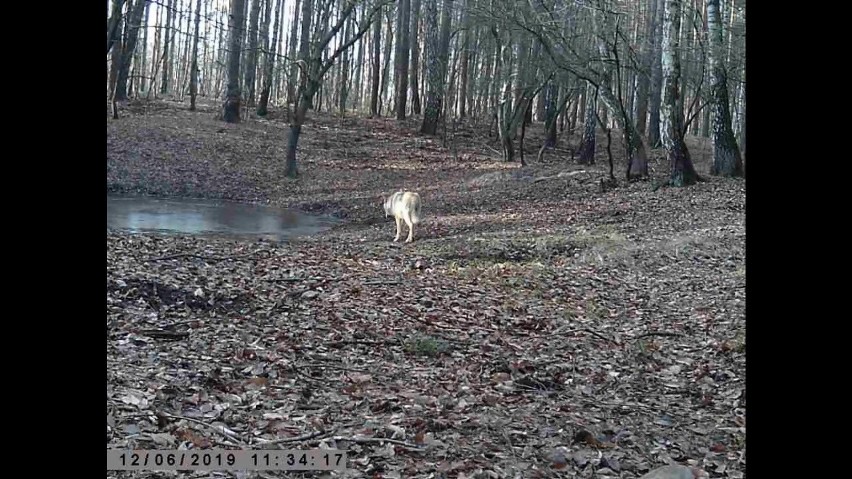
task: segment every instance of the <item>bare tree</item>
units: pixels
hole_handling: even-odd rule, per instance
[[[201,0],[196,0],[196,11],[194,29],[190,77],[190,110],[195,112],[196,106],[196,98],[198,91],[198,48],[200,24],[201,12]]]
[[[684,140],[684,124],[683,111],[679,104],[679,99],[681,95],[680,82],[680,47],[678,35],[681,22],[681,0],[665,0],[665,9],[663,23],[662,59],[663,81],[663,92],[661,118],[661,131],[662,141],[667,153],[671,166],[670,184],[674,186],[683,186],[695,183],[698,178],[693,166],[688,149]]]
[[[240,63],[242,40],[243,35],[242,30],[245,0],[231,0],[231,11],[229,24],[229,28],[228,77],[227,90],[223,110],[223,120],[229,123],[236,123],[240,121],[241,92],[240,85]]]
[[[397,120],[404,120],[406,116],[406,106],[408,94],[409,47],[410,9],[411,7],[410,0],[400,0],[398,15],[400,19],[399,23],[397,57],[396,61],[397,75],[396,74],[397,86],[396,115]]]
[[[440,37],[435,24],[437,16],[436,10],[436,0],[427,0],[425,14],[427,25],[426,29],[428,46],[428,74],[426,107],[421,130],[423,134],[436,135],[440,115],[443,108],[444,83],[446,78],[448,63],[449,43],[451,20],[450,12],[452,8],[453,0],[444,0],[442,9]]]
[[[247,63],[245,69],[245,76],[244,83],[246,90],[246,100],[249,107],[254,106],[255,85],[257,68],[258,50],[258,31],[260,7],[263,0],[252,0],[250,12],[250,18],[248,30],[248,40]]]
[[[274,66],[279,40],[279,24],[284,2],[283,0],[276,0],[273,30],[272,44],[265,53],[264,60],[264,69],[263,84],[257,111],[258,116],[265,116],[268,112],[268,104],[273,82],[273,76]],[[271,3],[273,0],[267,0]]]
[[[411,53],[410,80],[412,95],[412,110],[414,114],[421,114],[420,84],[419,80],[420,70],[420,57],[419,34],[420,14],[421,0],[411,0],[411,14],[410,35]]]
[[[636,98],[634,115],[638,132],[644,135],[646,131],[651,70],[653,62],[653,39],[656,28],[657,8],[658,0],[648,0],[648,13],[646,16],[646,35],[640,44],[640,50],[641,66],[640,70],[637,74],[638,77],[636,91]]]
[[[292,104],[296,102],[295,92],[297,81],[298,70],[295,60],[296,56],[298,39],[297,37],[300,15],[300,0],[296,0],[294,7],[289,43],[289,51],[288,56],[290,64],[289,74],[287,84],[287,100],[288,110]],[[303,0],[308,3],[311,0]]]
[[[378,101],[380,86],[380,81],[381,31],[381,11],[380,9],[374,23],[373,22],[372,59],[372,65],[370,111],[371,116],[378,116]]]
[[[651,148],[656,148],[660,146],[660,110],[662,94],[662,26],[664,10],[663,2],[666,0],[657,0],[656,18],[654,22],[655,30],[653,34],[653,42],[651,68],[648,129],[647,135],[649,144]]]
[[[288,139],[285,175],[292,178],[298,176],[296,153],[301,130],[315,94],[321,85],[323,77],[341,54],[353,45],[367,32],[376,13],[393,0],[382,0],[376,3],[362,21],[357,32],[350,38],[339,45],[327,58],[323,60],[323,53],[341,29],[358,4],[358,0],[347,0],[335,25],[308,49],[299,58],[300,76],[296,111],[290,124],[290,131]],[[302,31],[303,39],[307,38],[308,34],[304,28]],[[307,19],[310,15],[303,15],[303,22]]]
[[[708,20],[708,31],[710,39],[710,54],[712,110],[713,131],[714,161],[711,171],[713,175],[732,176],[742,176],[743,172],[742,159],[731,125],[731,117],[729,106],[727,78],[722,51],[722,32],[719,8],[719,0],[707,0]]]
[[[470,51],[470,46],[471,26],[469,12],[471,0],[465,0],[462,16],[461,24],[463,39],[461,49],[461,64],[460,83],[458,99],[458,113],[460,118],[465,118],[467,115],[466,103],[467,99]]]
[[[120,36],[121,27],[120,27],[122,16],[122,8],[124,4],[124,0],[112,0],[112,9],[107,25],[107,53],[108,55],[116,41]]]
[[[128,23],[126,39],[121,46],[120,52],[113,51],[114,54],[118,53],[119,62],[118,73],[115,88],[114,100],[118,101],[127,100],[127,87],[131,64],[137,44],[138,34],[141,25],[145,7],[147,0],[136,0],[132,7]]]
[[[596,117],[597,107],[597,99],[598,93],[596,88],[592,85],[587,85],[585,96],[584,127],[582,138],[578,153],[578,163],[583,164],[592,164],[595,162],[596,142],[596,129],[597,121]]]
[[[164,32],[163,66],[162,69],[161,94],[165,94],[169,91],[171,68],[170,68],[172,59],[171,56],[173,30],[172,27],[174,15],[173,15],[175,0],[169,0],[167,8],[166,24]]]

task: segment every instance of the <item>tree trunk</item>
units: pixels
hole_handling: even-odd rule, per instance
[[[120,29],[122,14],[122,8],[125,0],[113,0],[111,13],[107,23],[107,54],[108,54],[120,36],[121,28]]]
[[[662,49],[662,25],[664,9],[662,3],[666,0],[656,0],[659,2],[656,9],[655,30],[653,37],[653,42],[650,91],[649,100],[649,119],[647,136],[650,148],[658,148],[660,145],[660,106],[662,91],[662,65],[661,61]]]
[[[626,176],[628,180],[647,176],[648,170],[646,153],[640,136],[622,101],[612,89],[612,85],[619,89],[618,81],[612,81],[612,66],[606,62],[601,68],[600,79],[598,93],[602,102],[612,115],[612,119],[622,131],[622,139],[627,160]],[[610,29],[609,15],[608,8],[602,8],[594,12],[593,22],[595,30],[598,34],[598,51],[602,58],[609,60],[616,60],[612,58],[604,37]],[[609,129],[608,120],[605,116],[601,121],[605,128]]]
[[[581,143],[578,152],[578,164],[594,164],[595,160],[596,140],[596,129],[597,93],[592,85],[588,85],[585,95],[586,99],[584,121],[584,131]]]
[[[150,8],[150,2],[146,2],[143,24],[143,30],[141,58],[141,64],[139,69],[140,73],[139,89],[140,93],[145,93],[150,87],[147,78],[147,73],[148,69],[147,58],[148,51],[147,47],[148,41],[148,31]]]
[[[285,174],[292,178],[298,176],[296,153],[298,142],[307,112],[313,102],[313,98],[322,84],[322,78],[333,65],[335,60],[349,48],[362,38],[367,31],[377,10],[386,3],[377,3],[371,11],[367,20],[352,38],[343,40],[340,44],[327,59],[322,58],[326,53],[327,46],[344,25],[356,6],[356,2],[347,2],[343,8],[337,21],[332,29],[321,26],[322,36],[310,49],[302,48],[303,55],[299,60],[303,66],[300,72],[300,79],[298,91],[297,106],[291,120],[287,149]],[[310,14],[310,10],[303,10],[303,39],[307,36]]]
[[[362,97],[363,99],[363,81],[365,49],[367,44],[366,40],[364,39],[358,41],[358,54],[356,62],[356,68],[354,85],[355,95],[353,100],[356,110],[361,111],[363,108]],[[359,17],[363,19],[365,9],[365,5],[362,4]]]
[[[122,46],[119,56],[119,68],[114,97],[116,101],[122,101],[127,99],[127,86],[131,63],[133,58],[144,11],[147,0],[136,0],[131,11],[130,16],[127,20],[129,25],[126,39]]]
[[[393,42],[393,33],[391,11],[387,8],[386,15],[386,28],[385,37],[386,37],[384,53],[384,65],[382,68],[382,75],[381,88],[379,94],[378,114],[381,115],[384,103],[387,98],[386,94],[387,94],[390,72],[391,54],[391,49]]]
[[[465,4],[462,13],[462,33],[463,37],[461,49],[461,61],[460,84],[458,91],[458,106],[459,118],[464,119],[467,114],[466,108],[468,85],[470,46],[470,31],[471,27],[469,18],[470,0],[465,0]]]
[[[421,114],[420,83],[419,84],[420,64],[419,27],[420,19],[420,14],[421,0],[410,0],[411,4],[411,11],[410,36],[411,52],[410,79],[412,94],[412,105],[413,113],[417,115]]]
[[[279,43],[279,31],[281,12],[283,8],[284,0],[276,0],[273,30],[272,44],[265,56],[263,85],[257,110],[257,114],[262,117],[268,115],[268,108],[269,98],[273,82],[274,65]],[[273,0],[267,0],[271,3]]]
[[[707,0],[708,20],[708,26],[710,41],[710,54],[712,110],[714,159],[711,173],[715,175],[728,176],[742,176],[743,172],[741,155],[731,125],[731,116],[729,108],[727,75],[722,57],[722,37],[721,20],[719,10],[719,0]]]
[[[288,140],[286,158],[285,176],[289,178],[294,178],[298,176],[298,171],[296,159],[296,152],[301,131],[307,112],[310,98],[305,98],[303,94],[297,101],[298,105],[293,116],[294,120],[290,126],[290,131],[288,136]]]
[[[674,186],[685,186],[697,182],[697,175],[692,164],[689,152],[683,138],[684,134],[684,125],[683,110],[678,106],[681,93],[679,82],[680,78],[680,49],[678,35],[681,22],[681,0],[665,0],[665,9],[663,25],[662,59],[663,81],[663,93],[661,117],[662,126],[661,131],[662,141],[671,165],[671,173],[670,184]]]
[[[400,30],[398,34],[399,42],[397,65],[397,83],[396,120],[404,120],[406,116],[406,111],[408,92],[409,58],[410,49],[409,40],[410,18],[411,0],[400,0],[400,10],[398,14],[401,19],[400,24]]]
[[[170,83],[171,45],[172,45],[171,36],[173,13],[175,0],[169,0],[167,8],[167,12],[166,23],[164,31],[164,44],[163,57],[162,78],[160,88],[161,89],[160,93],[165,94],[168,92]]]
[[[378,99],[380,87],[380,68],[381,46],[381,25],[382,13],[380,9],[378,13],[373,25],[372,56],[372,71],[371,88],[370,111],[371,118],[378,116]]]
[[[196,10],[193,39],[190,78],[190,111],[196,111],[196,98],[198,91],[198,47],[201,12],[201,0],[196,0]]]
[[[111,40],[108,39],[108,54],[110,54],[110,66],[108,78],[108,90],[110,95],[114,100],[118,74],[121,65],[122,41],[122,31],[121,27],[122,13],[122,7],[117,0],[113,0],[113,8],[116,13],[110,21],[115,23],[115,37]]]
[[[299,75],[299,91],[305,91],[307,79],[306,70],[309,66],[307,62],[310,58],[310,38],[312,19],[312,0],[302,0],[301,23],[299,50],[299,60],[303,70]],[[295,118],[295,114],[298,110],[303,99],[304,95],[297,94],[295,98],[296,105],[294,106],[293,117]],[[307,99],[308,104],[304,105],[306,109],[310,108],[314,91]]]
[[[296,56],[298,39],[297,35],[298,31],[300,15],[300,0],[296,0],[293,13],[293,17],[289,41],[289,74],[287,84],[287,107],[289,112],[290,106],[298,101],[295,96],[298,75],[298,66],[294,60]],[[307,2],[308,0],[303,0]]]
[[[558,87],[555,81],[551,80],[548,86],[544,89],[541,103],[544,107],[545,137],[544,146],[550,148],[555,147],[557,138],[557,116],[559,112],[557,108]]]
[[[339,95],[338,99],[339,103],[339,110],[342,117],[345,113],[349,87],[349,74],[350,66],[349,53],[348,51],[342,54],[342,61],[340,62],[339,89]],[[346,26],[344,32],[344,41],[348,39],[352,31],[353,18],[351,17],[346,23]]]
[[[654,39],[654,33],[656,30],[657,6],[659,0],[649,0],[649,8],[648,21],[645,39],[641,42],[640,57],[642,63],[638,78],[634,116],[635,118],[637,131],[642,135],[646,134],[649,93],[651,70],[653,63]]]
[[[437,16],[436,0],[427,0],[425,15],[427,22],[427,37],[429,45],[427,95],[426,107],[421,130],[423,134],[436,135],[439,119],[443,105],[443,90],[447,69],[451,16],[452,0],[444,0],[441,18],[440,38],[435,23]]]
[[[246,94],[247,106],[251,107],[254,106],[255,84],[257,68],[258,48],[258,31],[260,7],[263,0],[252,0],[248,33],[248,51],[244,83],[246,90]]]
[[[242,36],[241,26],[243,25],[244,5],[245,0],[232,0],[229,27],[228,81],[226,96],[223,109],[223,120],[229,123],[238,123],[240,119],[241,94],[240,85],[240,62],[242,42]]]

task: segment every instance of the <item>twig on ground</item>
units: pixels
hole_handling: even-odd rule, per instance
[[[190,417],[172,414],[164,411],[159,411],[156,413],[174,419],[182,419],[202,425],[214,430],[229,439],[234,440],[242,445],[246,445],[246,441],[236,433],[222,426],[218,426]]]
[[[685,335],[683,333],[671,332],[646,332],[633,337],[629,338],[629,340],[635,340],[640,339],[645,337],[656,336],[677,337],[681,337]]]
[[[251,445],[270,445],[303,441],[333,434],[337,429],[333,429],[331,430],[324,430],[316,431],[298,436],[271,440],[262,440],[254,443]]]

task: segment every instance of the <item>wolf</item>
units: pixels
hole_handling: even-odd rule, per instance
[[[407,224],[409,231],[406,243],[412,242],[414,226],[420,223],[421,219],[421,199],[418,193],[400,190],[394,193],[385,199],[384,205],[385,217],[394,216],[397,229],[396,236],[393,241],[395,242],[400,239],[401,229],[401,222],[403,221]]]

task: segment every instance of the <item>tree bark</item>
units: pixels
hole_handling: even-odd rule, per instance
[[[381,46],[381,25],[382,13],[380,10],[374,22],[373,27],[372,52],[372,65],[370,111],[371,117],[378,116],[378,99],[380,87],[380,68]]]
[[[679,100],[681,95],[680,84],[680,48],[678,36],[681,22],[681,0],[665,0],[662,49],[663,93],[661,117],[662,126],[661,131],[662,141],[671,165],[670,185],[675,186],[685,186],[695,183],[698,178],[693,166],[688,149],[684,141],[684,124],[683,111],[679,106]]]
[[[245,70],[245,78],[244,83],[246,90],[246,95],[247,105],[250,107],[254,106],[255,85],[257,68],[258,48],[258,31],[260,7],[263,0],[252,0],[252,4],[250,12],[250,17],[248,35],[248,49],[247,62]]]
[[[596,117],[597,105],[597,94],[596,90],[592,85],[588,85],[586,92],[586,101],[584,113],[584,130],[582,140],[578,152],[578,164],[593,164],[595,161],[596,139],[596,127],[597,121]]]
[[[171,45],[172,47],[171,34],[174,14],[173,13],[175,0],[169,0],[167,10],[166,23],[164,33],[163,68],[162,66],[161,94],[165,94],[169,91],[171,68]]]
[[[125,0],[112,0],[112,10],[107,23],[107,55],[110,52],[116,41],[120,36],[120,27],[122,15],[122,8]]]
[[[419,31],[421,0],[411,0],[411,13],[410,34],[411,52],[410,81],[412,93],[412,109],[414,114],[421,115],[420,82],[419,83],[420,68],[420,56]]]
[[[198,91],[198,47],[201,12],[201,0],[196,0],[196,6],[192,53],[190,77],[190,111],[196,111],[196,98]]]
[[[731,177],[743,175],[742,158],[732,128],[728,96],[727,75],[722,57],[722,35],[721,20],[719,10],[719,0],[707,0],[708,20],[708,28],[710,40],[710,61],[712,109],[714,160],[711,170],[711,174]]]
[[[297,103],[295,94],[298,75],[298,67],[296,63],[296,58],[299,22],[300,18],[300,0],[296,0],[293,13],[293,17],[289,41],[288,64],[289,62],[289,74],[287,82],[287,107],[289,112],[290,105]]]
[[[408,92],[409,58],[410,49],[409,42],[410,16],[410,11],[411,7],[410,0],[400,0],[400,10],[398,14],[401,19],[400,24],[400,29],[398,34],[399,42],[397,65],[397,85],[396,120],[404,120],[406,117],[406,111]]]
[[[269,99],[273,83],[274,66],[279,44],[279,31],[281,12],[283,8],[284,0],[276,0],[273,29],[272,45],[266,53],[264,63],[264,68],[263,85],[257,110],[257,114],[262,117],[268,115],[268,107]],[[272,0],[267,0],[271,3]]]
[[[436,0],[427,0],[425,16],[427,21],[427,38],[429,43],[427,95],[426,107],[422,124],[421,132],[428,135],[436,135],[439,119],[442,112],[443,102],[444,84],[447,71],[448,54],[451,19],[452,0],[444,0],[441,18],[440,37],[434,24],[437,16]]]
[[[136,47],[138,36],[138,32],[141,25],[145,7],[147,0],[136,0],[132,8],[128,22],[128,26],[126,39],[121,48],[119,56],[119,68],[114,97],[116,101],[122,101],[127,99],[127,87],[130,68]]]
[[[231,12],[229,24],[228,80],[226,96],[223,109],[223,120],[229,123],[238,123],[240,119],[241,93],[240,86],[240,63],[242,40],[243,35],[241,28],[243,24],[244,6],[245,0],[231,0]]]
[[[662,91],[662,64],[661,60],[662,50],[662,27],[664,8],[662,4],[665,0],[657,0],[658,3],[657,7],[655,23],[655,32],[653,36],[653,42],[650,91],[649,100],[649,119],[647,136],[650,148],[656,148],[660,146],[660,107]]]
[[[646,35],[640,46],[641,69],[638,73],[638,82],[636,92],[636,106],[634,114],[637,131],[642,135],[646,134],[651,70],[653,63],[654,40],[653,40],[656,29],[657,8],[658,0],[649,0],[649,7],[648,22],[646,30]]]

